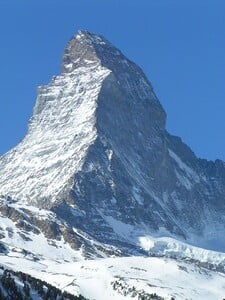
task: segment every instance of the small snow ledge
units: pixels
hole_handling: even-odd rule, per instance
[[[199,183],[200,181],[200,179],[197,173],[192,169],[185,164],[173,151],[169,149],[169,153],[170,157],[174,160],[178,167],[179,168],[175,169],[176,176],[180,183],[184,186],[189,190],[192,188],[194,182],[195,183]]]

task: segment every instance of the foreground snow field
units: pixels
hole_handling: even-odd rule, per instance
[[[86,260],[74,262],[43,260],[31,260],[21,253],[12,252],[7,255],[1,255],[0,259],[2,266],[18,271],[22,271],[47,282],[61,289],[76,295],[80,294],[89,299],[101,300],[104,299],[111,300],[134,299],[139,299],[140,295],[145,295],[154,293],[166,299],[178,299],[182,300],[186,299],[201,300],[222,300],[225,296],[225,274],[213,271],[193,264],[189,261],[158,257],[132,257],[110,258],[95,260]]]

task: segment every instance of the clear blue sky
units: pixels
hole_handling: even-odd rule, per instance
[[[70,37],[75,34],[78,29],[85,29],[103,35],[119,48],[132,60],[141,66],[152,83],[161,102],[167,113],[167,130],[173,134],[181,136],[184,142],[191,146],[196,155],[203,158],[214,159],[219,158],[225,160],[225,5],[225,0],[88,0],[0,0],[0,81],[1,85],[0,98],[0,155],[5,152],[20,141],[26,133],[28,120],[32,113],[32,108],[35,102],[37,85],[48,83],[52,75],[59,74],[62,51]]]

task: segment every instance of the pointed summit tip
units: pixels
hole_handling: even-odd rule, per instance
[[[77,34],[75,35],[75,39],[80,40],[84,40],[88,41],[94,45],[101,45],[110,44],[110,42],[106,40],[103,36],[92,33],[86,30],[78,30]]]
[[[92,45],[91,38],[91,34],[88,32],[79,30],[76,35],[71,38],[66,47],[63,54],[62,61],[62,71],[63,73],[67,73],[72,71],[78,67],[83,65],[87,60],[91,61],[89,60],[97,61],[94,49]]]
[[[110,71],[111,75],[115,78],[116,82],[120,84],[120,88],[127,85],[127,81],[131,83],[129,87],[129,83],[126,89],[125,87],[127,93],[136,94],[137,99],[149,97],[159,109],[159,111],[163,111],[163,115],[166,115],[156,96],[152,97],[151,94],[154,94],[151,84],[140,67],[130,60],[117,48],[101,35],[97,35],[86,30],[79,30],[68,43],[63,54],[62,67],[62,73],[71,73],[80,68],[86,68],[86,71],[92,72],[93,68],[100,66]]]
[[[107,65],[107,61],[117,61],[119,57],[126,59],[123,55],[120,50],[115,47],[106,39],[102,36],[94,33],[92,33],[86,30],[79,30],[76,35],[71,38],[66,47],[64,51],[62,63],[62,72],[70,72],[77,68],[77,67],[85,65],[88,60],[88,63],[93,62],[98,62],[103,65]]]

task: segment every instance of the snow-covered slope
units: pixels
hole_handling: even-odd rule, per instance
[[[114,300],[132,300],[146,299],[171,300],[172,298],[178,300],[203,300],[222,300],[225,295],[225,274],[210,270],[202,266],[196,265],[191,262],[183,260],[176,260],[167,258],[149,257],[141,257],[111,258],[96,260],[88,260],[73,263],[49,260],[37,261],[28,260],[21,255],[17,256],[8,254],[8,256],[0,256],[1,262],[4,266],[9,266],[15,270],[26,272],[49,283],[63,291],[76,295],[82,295],[88,299],[103,300],[101,299]],[[159,298],[151,298],[155,293]]]
[[[48,201],[52,202],[57,200],[58,194],[67,187],[72,188],[72,183],[71,179],[75,173],[81,170],[88,148],[93,143],[96,138],[95,119],[95,112],[97,104],[97,99],[101,86],[102,81],[106,78],[110,71],[99,65],[90,62],[87,67],[81,67],[68,74],[66,73],[52,79],[52,82],[47,86],[43,86],[39,88],[39,94],[29,126],[29,131],[24,140],[15,148],[1,158],[0,168],[1,172],[0,183],[0,193],[11,197],[21,202],[34,203],[40,207],[44,207],[48,205]]]
[[[81,296],[76,296],[72,295],[67,292],[63,292],[55,287],[40,279],[34,278],[27,274],[20,272],[15,272],[11,270],[8,270],[1,266],[0,267],[0,298],[1,300],[5,299],[10,300],[41,300],[46,299],[69,300],[86,300]]]
[[[0,263],[4,268],[23,272],[45,281],[61,290],[77,296],[81,295],[89,299],[101,300],[105,299],[109,300],[142,299],[149,299],[150,295],[156,294],[158,298],[152,298],[160,300],[173,298],[178,300],[189,299],[200,300],[204,299],[215,300],[224,298],[225,292],[225,254],[191,246],[170,238],[158,238],[150,236],[140,238],[140,246],[147,251],[145,256],[118,257],[90,260],[85,260],[85,248],[75,251],[63,240],[47,239],[42,233],[26,228],[27,223],[22,227],[18,227],[17,223],[7,218],[0,217],[1,226]],[[34,207],[28,207],[43,219],[52,220],[55,216],[47,210],[38,210]],[[116,254],[116,249],[111,248],[111,252]],[[99,250],[99,257],[105,254]],[[89,241],[94,245],[95,241]]]
[[[81,31],[70,40],[64,51],[62,62],[62,73],[54,77],[48,85],[40,87],[34,111],[29,123],[28,133],[20,144],[0,158],[0,234],[3,256],[9,266],[8,258],[16,261],[14,268],[20,259],[31,261],[38,276],[38,265],[47,261],[76,262],[75,269],[84,258],[104,258],[114,256],[148,256],[167,257],[172,265],[178,263],[169,259],[186,260],[193,263],[188,276],[195,276],[196,268],[206,267],[211,277],[224,279],[222,275],[213,271],[224,272],[225,230],[225,163],[219,160],[214,162],[198,159],[191,150],[180,138],[171,135],[165,130],[166,114],[155,94],[151,85],[141,69],[127,58],[107,40],[100,36],[85,31]],[[173,291],[177,291],[174,285],[158,274],[157,278],[166,286],[173,285]],[[144,264],[143,258],[133,258],[137,263]],[[164,264],[166,260],[157,258],[157,264]],[[199,287],[204,281],[205,275],[199,279]],[[131,262],[121,257],[121,264]],[[189,298],[202,299],[189,293]],[[223,285],[219,285],[218,290],[223,292]],[[124,277],[123,269],[119,273]],[[110,272],[109,278],[115,278]]]

